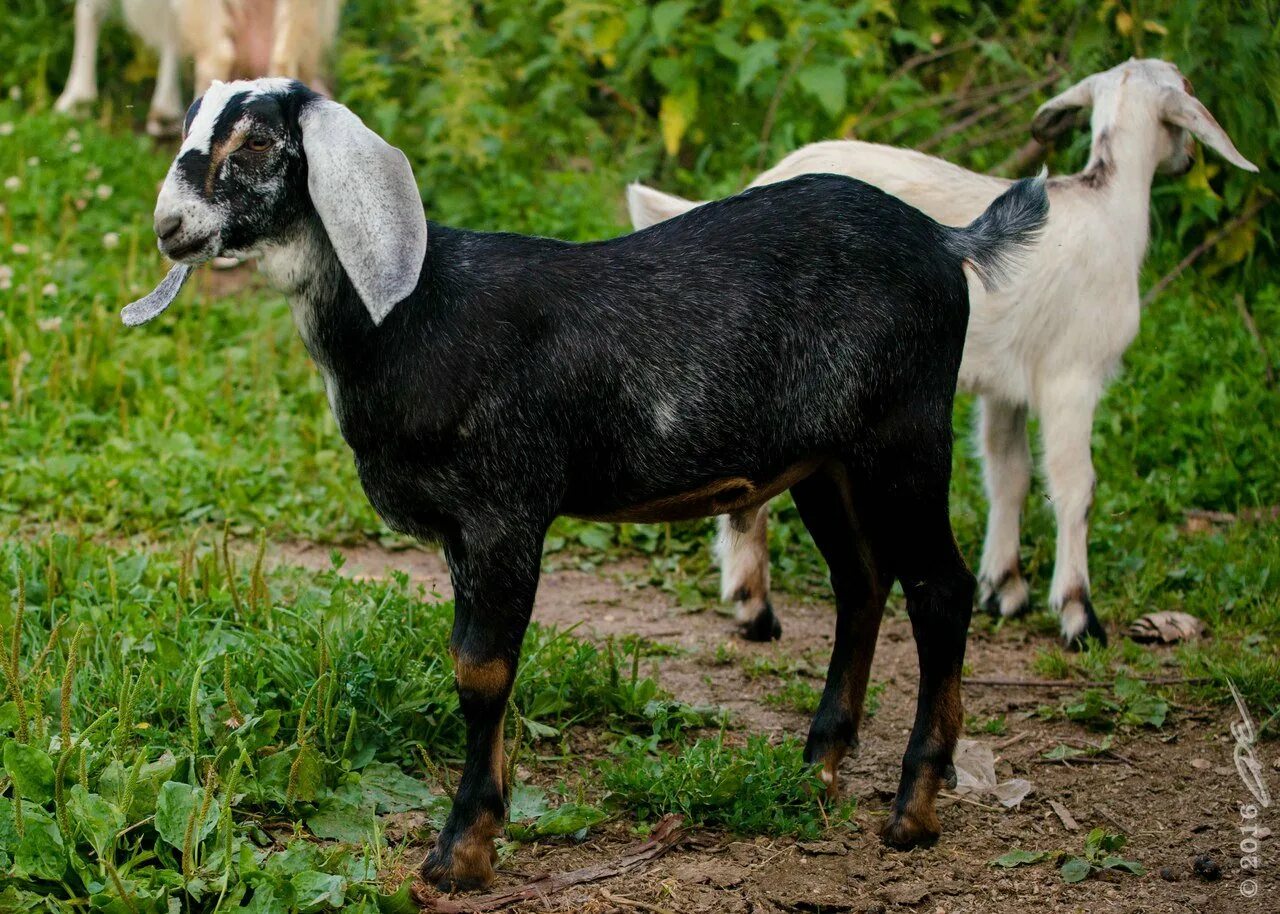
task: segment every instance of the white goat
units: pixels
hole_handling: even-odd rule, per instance
[[[1026,257],[1018,276],[992,294],[971,282],[971,314],[959,383],[981,397],[979,440],[990,507],[979,575],[979,601],[991,612],[1010,617],[1026,609],[1030,593],[1019,562],[1019,521],[1032,473],[1026,423],[1029,409],[1040,416],[1044,469],[1057,521],[1057,551],[1049,605],[1060,614],[1063,638],[1074,647],[1086,637],[1106,638],[1091,604],[1087,558],[1087,519],[1095,483],[1089,437],[1097,402],[1138,330],[1140,310],[1138,278],[1148,241],[1150,189],[1155,172],[1182,174],[1193,164],[1193,134],[1239,168],[1258,171],[1237,149],[1173,64],[1156,59],[1133,60],[1088,77],[1044,104],[1035,115],[1031,132],[1044,142],[1071,126],[1079,109],[1092,107],[1092,149],[1083,172],[1049,181],[1051,207],[1047,227]],[[830,141],[805,146],[756,179],[755,185],[770,184],[809,172],[831,172],[857,177],[896,195],[945,224],[966,225],[1011,184],[914,151],[858,141]],[[745,636],[764,640],[781,634],[769,602],[766,509],[720,522],[723,598],[735,600]],[[632,223],[640,229],[700,205],[635,183],[627,190]]]
[[[213,81],[240,76],[276,75],[295,78],[324,93],[325,59],[335,40],[341,0],[119,0],[127,26],[159,54],[158,74],[145,129],[154,136],[179,134],[186,107],[180,85],[180,65],[185,54],[195,58],[195,96],[201,96]],[[73,112],[97,99],[97,53],[101,24],[116,0],[76,0],[73,60],[66,85],[54,108],[60,112]]]

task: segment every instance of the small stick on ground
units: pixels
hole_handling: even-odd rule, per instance
[[[1264,374],[1267,387],[1274,389],[1276,385],[1275,375],[1267,348],[1253,316],[1241,294],[1235,294],[1234,302],[1245,326],[1255,341],[1264,366]]]
[[[638,869],[669,850],[680,839],[683,817],[669,813],[660,820],[648,840],[625,848],[615,860],[596,864],[566,873],[546,875],[513,889],[469,898],[456,898],[444,896],[433,898],[419,896],[417,900],[424,910],[453,914],[495,911],[518,902],[540,899],[575,885],[592,882],[631,872]]]
[[[1064,805],[1055,800],[1050,800],[1049,804],[1051,808],[1063,825],[1069,831],[1074,831],[1079,829],[1079,825],[1070,812]]]

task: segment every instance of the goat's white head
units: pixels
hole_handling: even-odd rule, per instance
[[[1191,84],[1174,64],[1158,59],[1131,59],[1123,64],[1085,78],[1040,107],[1033,120],[1032,134],[1046,144],[1075,125],[1080,111],[1091,108],[1095,139],[1112,126],[1152,118],[1158,134],[1157,167],[1162,173],[1183,174],[1192,166],[1194,157],[1193,135],[1237,167],[1255,172],[1259,169],[1241,155],[1216,119],[1194,95]]]
[[[182,144],[161,189],[154,216],[160,250],[177,263],[189,267],[222,254],[239,255],[291,240],[301,223],[318,218],[354,288],[377,324],[416,287],[426,251],[427,225],[413,173],[405,155],[365,126],[353,112],[291,80],[269,78],[214,84],[187,112]]]

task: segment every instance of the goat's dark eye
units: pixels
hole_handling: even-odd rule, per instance
[[[273,142],[270,138],[262,137],[251,137],[245,141],[244,146],[249,152],[261,153],[267,151],[273,146]]]

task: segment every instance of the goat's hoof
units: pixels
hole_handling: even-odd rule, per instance
[[[73,96],[64,94],[55,102],[54,111],[60,114],[81,118],[89,116],[93,106],[96,102],[96,97],[90,96]]]
[[[499,819],[495,813],[482,812],[466,827],[458,827],[451,820],[440,833],[435,846],[421,865],[420,872],[424,881],[434,885],[443,892],[467,891],[485,888],[493,881],[497,855],[494,839],[500,832]]]
[[[1090,640],[1101,646],[1107,645],[1107,634],[1096,614],[1090,600],[1087,596],[1065,600],[1060,610],[1063,641],[1068,650],[1077,651],[1084,649]]]
[[[880,831],[881,842],[892,848],[906,850],[918,847],[926,847],[934,845],[940,836],[940,827],[935,815],[931,823],[920,817],[905,813],[901,814],[894,811]]]
[[[1030,596],[1029,587],[1025,579],[1018,574],[1006,574],[998,584],[984,577],[979,583],[979,604],[984,611],[994,618],[1012,618],[1025,614],[1029,608]]]
[[[475,847],[469,849],[460,841],[447,845],[443,836],[420,866],[420,874],[424,882],[435,885],[442,892],[451,893],[477,890],[485,888],[491,884],[494,878],[494,864],[496,860],[496,850],[490,840],[487,848]]]
[[[767,642],[780,639],[782,632],[782,628],[779,621],[773,611],[770,603],[766,602],[763,608],[751,619],[742,623],[739,627],[740,634],[746,640],[756,642]]]

